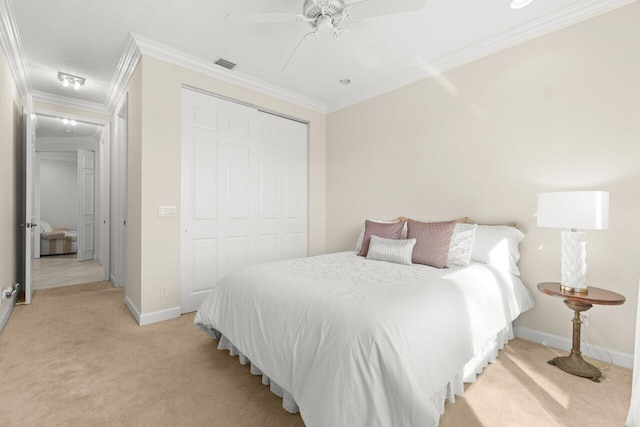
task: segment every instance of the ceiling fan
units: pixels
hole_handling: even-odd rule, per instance
[[[231,13],[226,16],[226,20],[233,23],[256,24],[307,23],[313,30],[303,37],[285,65],[283,69],[287,70],[295,59],[300,59],[306,56],[310,52],[322,33],[333,33],[334,38],[338,41],[366,68],[373,68],[379,61],[378,56],[348,29],[342,27],[343,22],[361,20],[381,16],[420,10],[424,6],[425,0],[362,0],[346,5],[344,0],[304,0],[302,14],[288,13]]]

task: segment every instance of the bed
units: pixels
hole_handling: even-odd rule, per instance
[[[299,411],[307,426],[422,426],[437,425],[446,401],[463,394],[463,382],[471,382],[513,336],[512,322],[523,312],[533,307],[533,299],[520,280],[508,271],[485,263],[471,262],[468,266],[439,269],[423,265],[405,265],[369,260],[351,251],[252,266],[221,278],[195,315],[195,324],[220,342],[218,346],[240,356],[241,363],[251,363],[251,372],[263,376],[263,383],[270,384],[272,391],[283,397],[283,406],[290,412]]]

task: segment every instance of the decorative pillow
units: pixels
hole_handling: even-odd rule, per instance
[[[387,223],[380,223],[367,220],[365,223],[365,232],[361,249],[358,256],[367,256],[371,236],[375,235],[375,236],[392,239],[400,239],[405,222]]]
[[[462,223],[456,223],[452,236],[450,245],[447,266],[467,266],[470,262],[475,240],[476,232],[478,226],[476,224]]]
[[[507,271],[514,275],[519,276],[520,272],[517,263],[520,257],[518,245],[525,236],[521,231],[514,227],[508,226],[500,226],[478,225],[473,249],[471,259],[475,261],[486,263],[504,271]]]
[[[370,241],[368,252],[366,256],[367,259],[390,262],[407,265],[411,265],[412,253],[417,239],[388,239],[372,235]]]
[[[447,264],[451,239],[456,223],[455,221],[441,222],[420,222],[408,219],[408,239],[416,238],[416,243],[413,251],[412,262],[418,264],[423,264],[432,266],[438,268],[444,268]]]
[[[51,226],[48,222],[40,220],[40,226],[43,232],[50,232],[52,231],[52,227]]]
[[[407,218],[403,217],[399,217],[392,220],[386,220],[370,219],[369,221],[386,224],[389,224],[401,222],[405,222],[401,235],[401,239],[406,239],[407,233],[407,226],[406,224]],[[355,251],[360,252],[362,248],[362,244],[364,239],[365,230],[365,226],[363,226],[356,245]]]

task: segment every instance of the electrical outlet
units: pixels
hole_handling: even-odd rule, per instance
[[[161,298],[165,298],[168,297],[168,288],[166,286],[162,286],[161,289]]]

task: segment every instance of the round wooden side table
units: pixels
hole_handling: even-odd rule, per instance
[[[573,339],[571,353],[567,356],[557,357],[547,362],[554,365],[565,371],[575,375],[588,378],[595,382],[600,382],[601,372],[597,367],[585,361],[582,357],[580,349],[581,325],[580,313],[589,310],[594,305],[622,305],[625,301],[625,297],[615,292],[595,287],[589,286],[587,293],[578,293],[563,291],[559,282],[545,282],[537,285],[539,291],[548,295],[564,298],[564,304],[574,311],[573,324]]]

